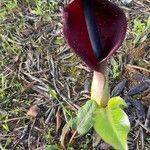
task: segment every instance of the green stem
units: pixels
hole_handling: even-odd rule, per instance
[[[109,92],[108,80],[107,69],[107,63],[106,61],[104,62],[100,65],[99,71],[94,71],[93,76],[92,84],[91,89],[91,99],[96,101],[98,104],[99,105],[102,107],[106,107],[108,103],[110,97]]]

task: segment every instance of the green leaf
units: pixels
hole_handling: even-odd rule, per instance
[[[61,150],[59,148],[53,145],[48,145],[46,148],[46,150]]]
[[[5,129],[5,131],[9,132],[10,131],[7,123],[6,123],[2,125],[3,129]]]
[[[91,100],[89,101],[83,106],[78,110],[77,117],[77,130],[81,135],[82,133],[82,135],[86,133],[90,130],[94,123],[93,120],[93,114],[95,111],[97,107],[97,103],[95,101]]]
[[[76,129],[77,127],[77,118],[75,117],[76,118],[71,118],[69,122],[69,125],[71,129]]]
[[[55,90],[51,88],[49,88],[49,94],[52,98],[57,99],[58,99],[57,94]]]
[[[108,106],[109,107],[103,108],[99,108],[95,111],[94,120],[94,127],[96,131],[101,137],[104,141],[113,146],[115,149],[120,150],[126,150],[128,149],[127,142],[127,136],[130,129],[130,124],[128,118],[128,117],[125,113],[120,107],[121,105],[125,106],[125,102],[120,98],[116,97],[118,98],[113,98],[109,101]]]
[[[110,109],[114,109],[119,108],[122,106],[127,107],[127,104],[125,102],[122,98],[118,96],[119,97],[114,97],[109,100],[108,106]]]

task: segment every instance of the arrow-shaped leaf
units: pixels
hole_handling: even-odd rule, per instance
[[[93,120],[93,112],[94,114],[96,107],[97,109],[97,105],[95,101],[91,100],[89,101],[83,106],[78,110],[77,117],[77,130],[81,135],[82,133],[82,135],[86,133],[90,130],[94,123]]]
[[[126,150],[128,149],[127,142],[127,135],[130,129],[130,124],[128,118],[128,117],[125,113],[120,107],[121,105],[125,106],[126,105],[124,101],[121,98],[117,97],[110,99],[110,100],[107,107],[105,108],[97,108],[96,112],[95,110],[94,123],[94,127],[97,132],[105,142],[106,142],[113,146],[115,149],[120,150]]]

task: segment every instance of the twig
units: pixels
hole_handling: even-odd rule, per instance
[[[54,63],[52,56],[51,58],[52,71],[51,75],[52,73],[53,78],[53,82],[55,89],[57,93],[62,99],[64,101],[69,105],[75,107],[76,109],[80,108],[78,106],[74,104],[70,101],[68,101],[66,97],[62,94],[61,93],[57,87],[56,80],[55,66]]]
[[[150,133],[150,106],[149,106],[146,119],[144,127],[145,126],[148,130]]]
[[[55,111],[54,108],[49,108],[51,109],[45,121],[45,124],[48,124],[50,120],[50,119]]]
[[[137,69],[148,72],[150,73],[150,71],[144,68],[138,66],[127,64],[126,67]]]
[[[30,125],[29,125],[25,126],[25,127],[22,134],[16,143],[15,142],[12,148],[14,150],[15,150],[17,145],[27,136],[30,128]]]
[[[142,128],[146,130],[146,132],[150,133],[150,131],[146,126],[141,123],[138,124],[142,127]]]
[[[30,147],[31,141],[30,143],[31,135],[32,131],[36,122],[37,118],[36,118],[33,123],[30,129],[28,137],[28,150],[31,150],[31,145]]]
[[[0,148],[1,150],[5,150],[5,147],[4,149],[0,143]]]
[[[24,119],[28,118],[25,116],[24,117],[12,118],[4,121],[0,121],[0,124],[7,122],[16,121],[17,120]]]
[[[58,134],[58,131],[62,123],[62,120],[60,110],[60,106],[58,107],[55,117],[56,115],[56,131]]]
[[[31,74],[24,72],[20,72],[30,78],[31,80],[36,81],[40,83],[46,87],[48,87],[43,81],[34,76],[30,75]]]
[[[43,70],[35,72],[30,72],[30,75],[37,74],[45,73],[51,70],[49,69],[45,69],[47,70]]]
[[[70,145],[73,139],[77,133],[77,129],[73,134],[69,142],[69,146]]]

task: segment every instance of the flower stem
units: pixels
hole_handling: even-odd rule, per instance
[[[101,64],[101,66],[99,70],[100,71],[94,71],[93,76],[92,84],[91,89],[91,99],[96,101],[98,105],[100,105],[102,107],[106,107],[108,103],[110,97],[109,93],[108,78],[106,67],[107,67],[107,62],[103,62],[103,64]]]

